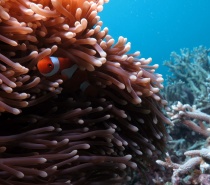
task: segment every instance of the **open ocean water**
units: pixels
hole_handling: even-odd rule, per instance
[[[193,48],[202,45],[208,48],[210,47],[210,0],[110,0],[110,3],[105,4],[104,9],[100,14],[104,27],[109,27],[109,34],[113,36],[116,40],[120,36],[126,37],[131,44],[131,52],[140,51],[142,57],[146,58],[150,57],[154,58],[152,64],[158,63],[160,66],[157,72],[163,74],[164,78],[168,72],[168,68],[162,65],[164,60],[170,60],[170,53],[173,51],[179,52],[181,48]]]

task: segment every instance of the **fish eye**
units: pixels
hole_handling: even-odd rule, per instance
[[[52,66],[53,65],[49,63],[48,66],[49,67],[51,68]]]

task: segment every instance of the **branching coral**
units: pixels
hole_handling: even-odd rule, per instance
[[[24,0],[13,1],[9,0],[0,1],[1,18],[0,27],[0,108],[1,115],[0,144],[0,184],[46,184],[61,185],[67,183],[77,185],[84,184],[125,184],[135,170],[140,169],[149,162],[151,167],[150,156],[160,156],[164,151],[167,136],[163,123],[171,123],[160,111],[166,104],[159,93],[163,80],[161,75],[154,73],[157,65],[149,66],[151,59],[138,58],[139,52],[129,55],[130,45],[126,38],[120,37],[117,42],[108,34],[108,28],[103,28],[98,12],[102,11],[105,0],[94,1],[56,0],[46,1],[38,0],[34,1]],[[88,81],[94,89],[94,94],[87,94],[78,89],[73,89],[73,85],[79,83],[75,78],[64,82],[60,78],[52,80],[41,75],[37,69],[37,62],[44,57],[50,55],[67,58],[76,64],[81,71],[87,75]]]
[[[177,54],[176,52],[171,52],[171,61],[165,61],[164,65],[169,66],[172,75],[168,77],[168,84],[171,84],[165,89],[167,90],[166,95],[167,93],[167,100],[172,101],[180,101],[183,103],[196,104],[198,108],[202,108],[204,110],[209,108],[209,82],[208,77],[209,79],[210,63],[209,54],[210,50],[202,46],[198,46],[200,47],[196,47],[191,51],[187,48],[181,49],[181,54]],[[185,85],[179,85],[181,81]]]
[[[194,144],[192,139],[190,144],[190,146],[182,148],[183,153],[187,158],[182,161],[183,159],[177,163],[172,162],[172,158],[168,155],[164,162],[160,160],[155,161],[159,164],[168,168],[173,168],[173,173],[171,181],[173,185],[184,184],[208,184],[209,182],[207,177],[210,171],[209,156],[210,152],[209,147],[209,140],[210,132],[208,126],[210,119],[209,115],[200,111],[200,110],[196,109],[196,106],[191,106],[188,104],[183,104],[179,102],[175,105],[171,105],[171,111],[167,113],[170,117],[173,123],[174,123],[176,127],[178,123],[187,126],[191,130],[195,132],[192,134],[192,138],[196,141]],[[189,142],[185,137],[185,139],[173,140],[169,143],[172,143],[174,151],[170,154],[172,157],[174,152],[180,159],[183,156],[177,154],[181,150],[176,146],[181,143],[183,144]],[[200,138],[199,137],[195,137],[195,133],[198,133],[206,138],[206,146],[204,146],[204,142],[198,142]]]
[[[206,137],[210,136],[210,132],[206,125],[208,123],[210,123],[210,116],[207,114],[200,111],[196,109],[196,106],[191,106],[188,104],[184,104],[184,105],[180,102],[178,102],[177,105],[172,105],[172,111],[167,113],[169,114],[172,120],[176,121],[177,119],[194,131],[199,133]],[[205,123],[202,122],[204,121]]]
[[[207,184],[210,182],[208,178],[203,178],[208,175],[210,168],[209,159],[210,150],[206,148],[204,148],[200,150],[194,150],[185,152],[185,155],[190,157],[183,164],[179,164],[172,162],[170,156],[168,155],[164,163],[164,161],[159,160],[155,161],[160,165],[164,166],[168,168],[172,168],[173,169],[172,182],[173,185],[179,185],[180,183],[189,184]],[[183,178],[183,174],[187,176],[188,177]],[[188,176],[187,175],[189,174],[191,174]]]
[[[182,184],[209,184],[209,161],[208,157],[209,149],[209,137],[210,133],[209,128],[210,117],[209,106],[209,79],[210,63],[209,52],[210,50],[202,46],[194,48],[191,52],[188,48],[181,49],[181,55],[174,52],[171,53],[171,60],[165,62],[165,65],[169,67],[172,75],[168,77],[168,80],[164,94],[171,107],[171,108],[167,113],[171,119],[174,127],[168,129],[172,138],[168,145],[169,153],[165,161],[158,160],[157,163],[168,168],[173,169],[171,181],[173,185]],[[205,145],[205,138],[207,143]]]

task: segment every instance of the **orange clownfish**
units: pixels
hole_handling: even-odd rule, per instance
[[[89,91],[91,93],[92,90],[93,92],[93,88],[89,88],[91,87],[88,81],[87,80],[87,75],[86,71],[83,71],[78,68],[77,64],[74,63],[69,60],[71,59],[65,58],[55,57],[51,56],[47,56],[42,59],[37,63],[37,67],[40,73],[47,78],[54,80],[58,79],[62,79],[63,81],[67,83],[68,89],[72,90],[70,91],[83,90],[81,91],[85,92]]]

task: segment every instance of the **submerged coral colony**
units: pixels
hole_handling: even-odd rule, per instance
[[[171,60],[164,63],[170,70],[172,75],[167,78],[167,85],[164,91],[165,96],[168,101],[170,108],[167,113],[176,127],[169,128],[168,131],[172,137],[172,139],[169,143],[169,149],[165,161],[157,160],[157,163],[167,168],[173,169],[168,177],[171,175],[170,183],[166,184],[181,185],[186,185],[190,184],[195,185],[210,185],[210,129],[209,127],[210,119],[210,50],[203,46],[199,46],[191,50],[187,48],[181,49],[181,55],[174,52],[171,53]],[[167,177],[163,176],[159,178],[161,182],[160,184],[165,184]]]
[[[202,47],[197,48],[192,52],[186,49],[180,55],[173,53],[174,60],[166,63],[175,75],[168,79],[171,85],[167,85],[163,94],[169,102],[171,109],[166,108],[167,103],[158,91],[162,88],[163,77],[155,72],[158,65],[150,65],[151,59],[139,58],[139,52],[129,54],[130,44],[122,35],[116,42],[108,33],[108,28],[103,27],[98,12],[102,11],[104,3],[109,0],[16,0],[0,0],[0,184],[11,185],[25,185],[42,184],[55,185],[70,184],[74,185],[141,184],[163,184],[171,182],[173,184],[186,183],[208,183],[209,161],[209,138],[210,133],[206,125],[209,121],[209,50]],[[169,142],[168,152],[165,156],[168,137],[167,130],[174,139]],[[186,125],[194,131],[194,135],[185,133],[190,132],[182,125]],[[201,150],[203,138],[207,138],[207,143]],[[162,167],[173,168],[174,172],[167,171]],[[166,112],[173,122],[168,119],[163,112]],[[165,122],[168,126],[174,123],[177,127],[165,126]],[[184,154],[190,158],[185,160]],[[184,129],[184,133],[179,131]]]

